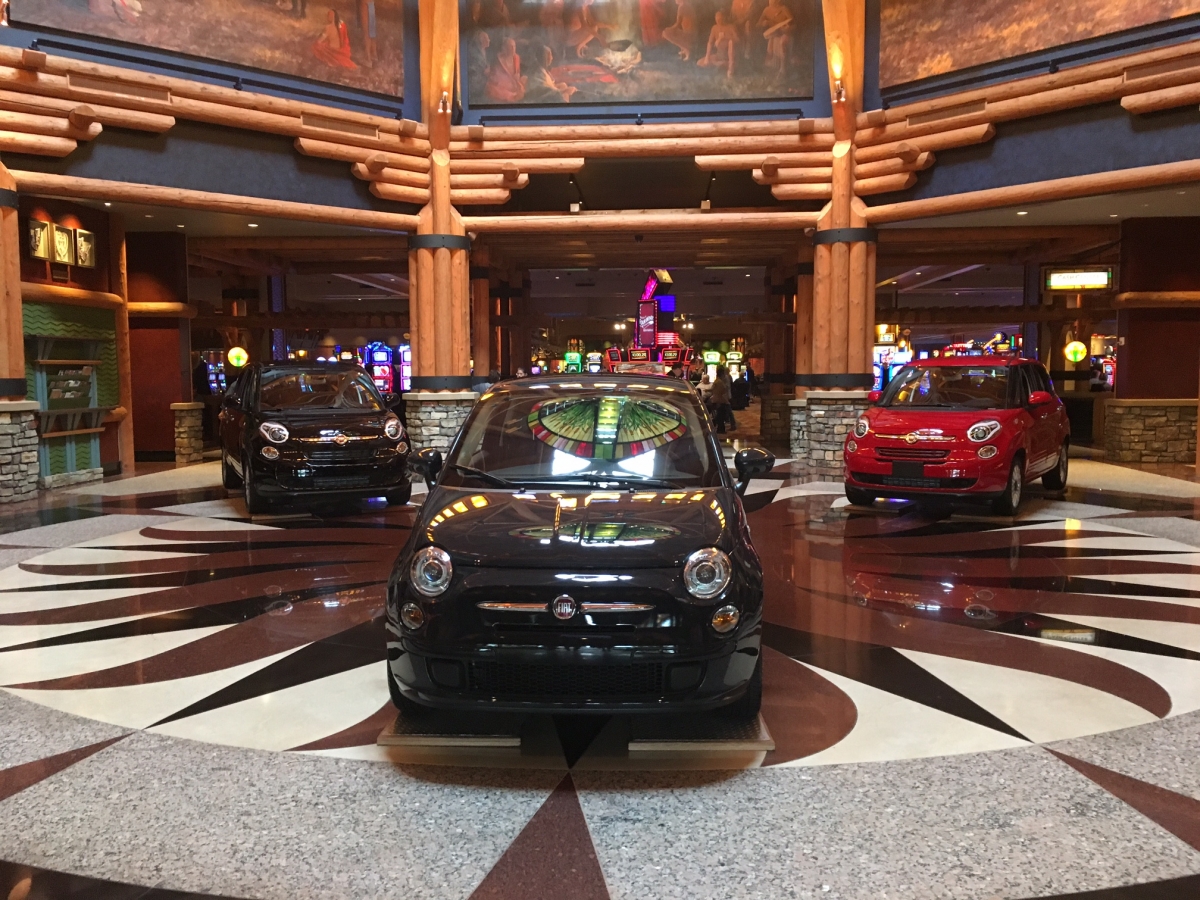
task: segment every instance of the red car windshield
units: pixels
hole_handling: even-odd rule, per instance
[[[890,381],[879,403],[882,407],[905,408],[1000,409],[1008,406],[1009,386],[1009,367],[992,365],[928,366],[917,364],[905,367]]]

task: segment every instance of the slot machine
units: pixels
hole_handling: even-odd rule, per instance
[[[581,352],[569,351],[564,354],[564,367],[563,371],[566,373],[580,373],[582,370],[582,356]]]
[[[376,342],[366,345],[361,351],[361,358],[364,366],[370,374],[376,386],[381,393],[393,392],[394,379],[392,350],[384,344]]]
[[[587,355],[587,366],[586,371],[589,373],[599,373],[603,371],[604,367],[604,358],[602,353],[596,352],[589,352]]]

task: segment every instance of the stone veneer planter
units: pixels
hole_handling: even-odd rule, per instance
[[[790,394],[763,394],[760,398],[761,409],[760,416],[760,431],[759,440],[764,444],[774,447],[781,447],[788,443],[790,430],[789,413],[789,404],[793,399]]]
[[[859,390],[810,390],[804,398],[790,401],[791,422],[790,443],[793,458],[806,466],[806,477],[819,481],[841,481],[843,477],[843,446],[846,435],[853,427],[856,420],[869,405],[867,398],[868,392]]]
[[[203,419],[205,404],[200,402],[170,404],[175,417],[175,465],[189,464],[203,461]]]
[[[37,411],[40,405],[35,401],[0,401],[0,504],[33,498],[38,489],[39,464],[38,457]]]
[[[473,391],[457,392],[417,392],[403,393],[408,434],[414,451],[429,448],[437,449],[444,455],[473,407],[479,395]]]
[[[1104,446],[1106,459],[1112,462],[1163,463],[1177,462],[1190,463],[1196,462],[1197,434],[1197,401],[1193,399],[1108,399],[1105,406],[1104,429]]]

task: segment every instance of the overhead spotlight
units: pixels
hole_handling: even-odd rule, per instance
[[[104,205],[106,207],[111,207],[113,203],[109,202],[104,202],[103,206]]]
[[[256,223],[248,223],[248,227],[251,228],[256,228],[260,226]]]
[[[835,94],[834,101],[840,103],[846,101],[846,94],[844,86],[840,78],[835,81]]]
[[[1018,211],[1016,214],[1019,216],[1023,216],[1028,215],[1028,211]]]

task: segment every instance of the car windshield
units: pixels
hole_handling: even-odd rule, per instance
[[[441,483],[453,486],[484,483],[492,486],[522,488],[543,484],[557,486],[610,484],[616,487],[690,488],[721,485],[720,461],[712,451],[695,397],[687,386],[620,384],[559,385],[484,394],[468,422],[464,435],[448,459]]]
[[[923,366],[918,364],[907,366],[895,375],[888,385],[879,405],[886,407],[917,408],[956,408],[989,409],[1003,408],[1007,405],[1008,391],[1008,367],[991,365]]]
[[[259,394],[259,409],[264,410],[340,409],[378,411],[383,408],[372,383],[364,372],[344,369],[332,369],[324,371],[266,371],[262,373]]]

